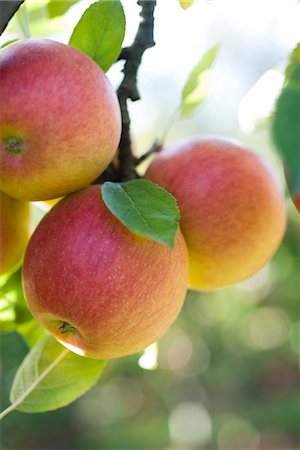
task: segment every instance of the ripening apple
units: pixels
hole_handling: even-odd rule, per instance
[[[292,199],[295,206],[299,214],[300,214],[300,192],[299,192],[296,194],[292,195]]]
[[[32,236],[26,251],[23,268],[23,286],[28,305],[35,318],[54,335],[56,339],[72,351],[92,358],[107,359],[121,357],[140,351],[159,338],[169,327],[175,319],[183,303],[187,287],[188,263],[186,245],[179,230],[173,250],[155,241],[133,234],[108,210],[101,197],[101,189],[99,185],[94,185],[66,197],[51,209],[40,223]]]
[[[0,128],[0,182],[2,190],[13,197],[33,201],[56,198],[80,189],[91,183],[106,167],[112,160],[118,145],[121,131],[121,117],[117,97],[110,82],[100,67],[88,56],[79,50],[67,45],[46,39],[31,39],[9,45],[0,51],[0,91],[1,105]]]
[[[190,267],[190,287],[196,290],[205,291],[213,290],[237,283],[254,274],[270,259],[280,243],[286,226],[286,210],[280,186],[267,164],[256,154],[243,147],[225,139],[210,137],[196,137],[178,143],[160,152],[155,158],[146,172],[145,177],[167,189],[177,200],[181,214],[180,226],[188,247]]]
[[[296,186],[299,188],[297,189],[293,189],[291,183],[290,177],[289,175],[289,171],[287,166],[285,166],[285,170],[284,171],[287,184],[290,194],[292,200],[296,209],[300,215],[300,186]]]
[[[1,275],[11,270],[20,260],[25,250],[29,238],[30,224],[30,203],[12,198],[4,193],[0,191],[0,275]]]

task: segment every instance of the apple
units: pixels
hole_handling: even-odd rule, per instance
[[[300,214],[300,192],[296,193],[298,194],[293,194],[292,197],[293,202],[299,214]]]
[[[289,192],[294,205],[300,215],[300,186],[296,186],[299,188],[297,189],[293,189],[291,183],[288,167],[289,166],[285,165],[284,170],[285,177]]]
[[[247,149],[226,139],[210,137],[194,137],[180,142],[161,151],[155,158],[146,172],[145,177],[167,189],[177,200],[181,214],[180,226],[188,247],[190,267],[190,287],[196,290],[205,291],[213,290],[237,283],[249,277],[259,270],[272,256],[280,243],[284,233],[286,224],[286,210],[280,186],[270,168],[258,155]]]
[[[0,90],[1,106],[0,129],[0,176],[1,190],[13,197],[32,201],[43,200],[60,197],[85,187],[98,177],[112,160],[119,142],[121,130],[121,118],[118,100],[110,82],[100,67],[88,56],[79,50],[67,45],[46,39],[31,39],[9,45],[0,51]]]
[[[23,268],[23,286],[28,305],[32,313],[41,324],[52,333],[57,340],[76,353],[93,358],[108,359],[129,355],[140,351],[159,338],[170,326],[180,311],[187,290],[188,262],[186,245],[179,230],[173,250],[155,241],[133,234],[109,211],[101,197],[101,186],[94,185],[66,197],[53,207],[42,220],[32,236],[26,251]]]
[[[30,226],[30,220],[31,216],[30,211],[30,203],[12,198],[4,193],[0,192],[0,270],[0,275],[1,275],[11,270],[20,260],[25,250],[29,238]]]

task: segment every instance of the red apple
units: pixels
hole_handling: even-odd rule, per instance
[[[197,137],[176,144],[158,154],[146,172],[146,178],[164,187],[177,199],[181,215],[180,225],[189,250],[190,272],[190,286],[197,290],[212,290],[240,282],[256,272],[270,259],[280,243],[286,226],[286,210],[280,187],[272,172],[265,162],[256,154],[228,140],[210,137],[204,138]]]
[[[30,204],[27,202],[15,199],[10,197],[4,193],[0,192],[0,276],[13,268],[20,260],[25,250],[29,238],[30,222]]]
[[[59,197],[87,186],[105,169],[112,159],[118,145],[121,130],[120,109],[116,95],[108,79],[102,70],[89,56],[70,46],[45,39],[39,40],[32,39],[10,45],[0,51],[0,90],[1,106],[0,129],[0,173],[1,189],[15,198],[30,200],[42,200]]]
[[[108,210],[101,197],[100,186],[94,185],[63,199],[44,217],[31,238],[25,256],[23,270],[23,286],[28,305],[36,319],[54,335],[58,341],[75,352],[94,358],[107,359],[121,357],[140,351],[159,338],[169,327],[175,319],[183,303],[187,287],[187,252],[183,236],[178,232],[175,246],[173,250],[155,241],[133,234]]]
[[[300,214],[300,191],[299,193],[292,195],[292,199],[295,206],[299,214]]]
[[[290,194],[292,200],[296,209],[300,215],[300,187],[299,185],[297,190],[293,189],[292,188],[290,179],[289,172],[287,165],[286,165],[284,169],[285,177]]]

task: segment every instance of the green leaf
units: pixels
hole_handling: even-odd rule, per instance
[[[103,370],[105,362],[86,358],[77,355],[68,350],[50,336],[46,336],[32,348],[23,361],[16,374],[13,384],[10,396],[11,405],[10,409],[16,409],[20,411],[33,413],[53,410],[67,405],[75,400],[95,384]]]
[[[157,241],[173,248],[175,239],[179,225],[179,211],[175,199],[167,191],[155,184],[145,180],[134,180],[123,183],[117,183],[107,182],[103,184],[102,191],[102,196],[105,203],[109,209],[128,229],[137,234]]]
[[[46,335],[47,331],[34,319],[30,320],[17,326],[16,331],[21,335],[28,347],[32,347],[40,340]]]
[[[125,33],[125,15],[121,4],[119,0],[110,1],[102,0],[91,5],[85,12],[76,26],[70,39],[70,45],[79,49],[88,55],[106,72],[117,58],[120,52]]]
[[[48,13],[49,19],[50,19],[63,15],[68,9],[79,1],[80,0],[49,0],[48,4],[47,5],[48,9]]]
[[[21,268],[15,272],[11,274],[4,284],[0,288],[0,331],[10,331],[15,329],[17,325],[32,320],[32,316],[28,308],[23,294],[21,276]]]
[[[181,105],[180,107],[181,111],[181,116],[187,116],[194,112],[194,111],[205,99],[211,92],[211,68],[215,60],[220,46],[218,44],[207,51],[201,59],[197,65],[192,71],[184,87],[182,92]]]
[[[180,6],[185,10],[189,8],[194,2],[196,0],[179,0]]]
[[[17,11],[15,15],[19,29],[23,38],[27,39],[31,37],[29,15],[26,4],[24,2]]]
[[[17,39],[14,39],[7,41],[1,45],[1,48],[4,48],[13,43],[19,41],[19,39],[15,38]]]
[[[296,70],[300,63],[300,44],[299,42],[293,51],[290,56],[288,65],[287,65],[285,73],[286,79],[286,80],[291,81],[289,80],[293,79],[293,74],[294,70]]]
[[[277,148],[283,160],[285,167],[289,189],[292,196],[293,197],[300,192],[300,61],[299,46],[297,46],[290,59],[286,74],[287,78],[286,82],[277,101],[273,118],[272,129],[273,138]]]

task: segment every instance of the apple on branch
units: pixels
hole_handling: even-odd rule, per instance
[[[134,234],[119,221],[108,209],[101,196],[101,189],[99,185],[94,185],[64,198],[50,210],[40,223],[31,238],[25,254],[23,270],[23,284],[25,296],[31,311],[37,320],[55,336],[57,340],[71,350],[85,356],[102,359],[116,358],[139,352],[162,336],[174,321],[182,306],[187,289],[188,263],[186,246],[182,234],[178,231],[173,249],[151,239]]]
[[[88,56],[79,50],[67,45],[46,39],[31,39],[9,45],[0,51],[0,90],[1,106],[0,129],[0,176],[1,190],[13,197],[32,201],[56,198],[78,190],[86,186],[99,176],[112,160],[119,142],[121,130],[121,117],[117,97],[110,82],[100,67]]]
[[[180,226],[188,247],[190,267],[190,285],[192,289],[207,291],[224,287],[241,281],[257,272],[272,256],[281,242],[286,227],[286,209],[280,186],[271,169],[260,157],[251,151],[226,139],[207,137],[196,137],[178,143],[163,150],[157,155],[147,170],[145,177],[168,190],[177,200],[181,215]]]

